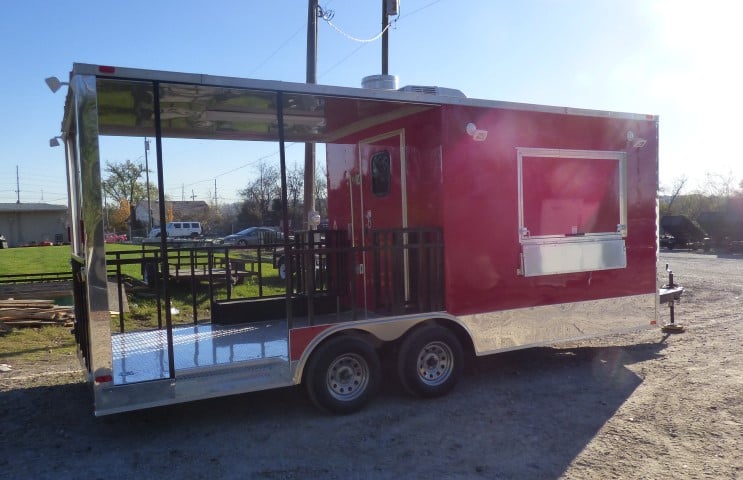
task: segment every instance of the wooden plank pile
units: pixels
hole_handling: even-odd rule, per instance
[[[24,327],[39,327],[48,325],[65,326],[72,326],[74,321],[74,314],[71,306],[56,306],[52,300],[14,299],[7,299],[5,300],[0,300],[0,329],[7,329],[13,327],[21,328]]]

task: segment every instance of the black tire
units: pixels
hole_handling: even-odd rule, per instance
[[[243,284],[245,280],[243,276],[238,273],[239,265],[235,263],[230,263],[230,281],[233,286]]]
[[[286,268],[286,264],[284,259],[282,256],[282,258],[278,260],[277,267],[279,278],[282,280],[286,280],[287,273]]]
[[[360,338],[347,336],[340,336],[332,339],[319,347],[312,355],[308,363],[304,381],[310,399],[318,408],[332,413],[347,414],[360,410],[375,395],[381,380],[381,365],[377,353],[371,345]]]
[[[246,247],[247,245],[247,241],[245,240],[238,240],[236,244],[241,247]]]
[[[411,331],[402,341],[398,353],[398,376],[403,387],[412,395],[425,398],[439,397],[447,393],[455,386],[462,374],[464,363],[464,351],[458,338],[449,330],[439,325],[427,325]]]

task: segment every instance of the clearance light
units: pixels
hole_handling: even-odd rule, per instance
[[[95,382],[98,383],[108,383],[113,381],[113,376],[109,374],[109,375],[96,376],[95,378]]]
[[[116,69],[112,66],[100,66],[99,65],[98,70],[101,73],[110,74],[114,74]]]

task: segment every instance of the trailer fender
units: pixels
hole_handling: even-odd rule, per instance
[[[364,320],[333,325],[323,325],[294,329],[290,333],[290,340],[291,346],[290,353],[293,372],[293,383],[298,385],[302,381],[304,370],[309,359],[318,346],[332,337],[339,335],[353,335],[362,337],[368,342],[376,347],[392,343],[402,338],[413,328],[419,325],[431,323],[436,323],[450,329],[458,338],[464,348],[474,352],[472,335],[468,328],[456,317],[444,312],[439,312],[434,315],[414,315]]]

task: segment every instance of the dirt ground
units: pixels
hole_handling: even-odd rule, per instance
[[[56,364],[14,365],[11,372],[0,373],[0,478],[17,479],[217,478],[236,479],[472,478],[503,479],[743,479],[743,326],[741,300],[743,293],[743,256],[663,251],[660,261],[670,263],[678,281],[688,289],[677,310],[677,321],[687,326],[685,334],[663,335],[658,329],[559,346],[518,351],[473,361],[461,383],[448,397],[432,400],[409,399],[398,386],[390,382],[363,412],[349,416],[332,416],[318,412],[298,387],[96,418],[91,415],[91,395],[81,378],[76,360]]]

